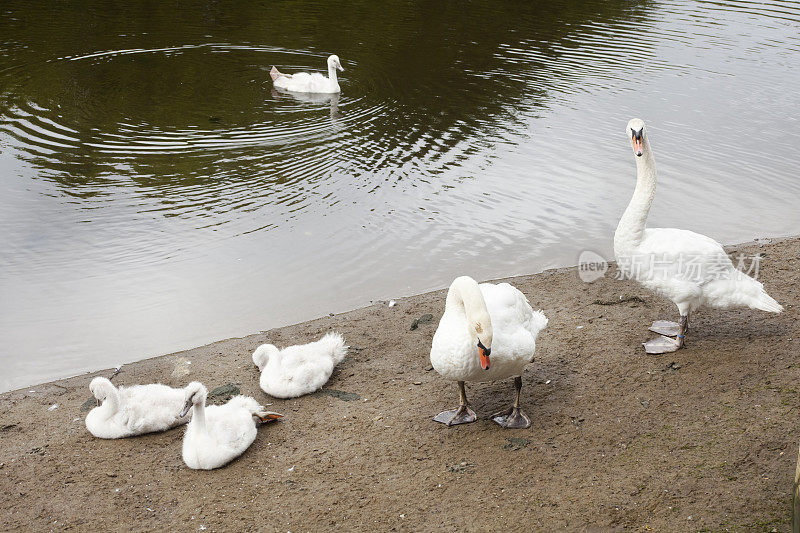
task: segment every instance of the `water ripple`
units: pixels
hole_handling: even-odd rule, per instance
[[[457,273],[486,278],[572,263],[582,247],[608,253],[614,225],[632,190],[633,164],[621,130],[632,115],[646,119],[658,156],[661,185],[651,218],[652,224],[685,225],[729,242],[767,233],[796,232],[797,152],[800,137],[797,54],[800,49],[800,3],[787,1],[567,2],[497,4],[355,1],[339,7],[332,22],[328,3],[315,0],[272,4],[131,5],[111,10],[107,0],[74,3],[10,0],[0,24],[0,224],[0,341],[0,362],[19,380],[33,381],[164,352],[367,303],[372,299],[442,287]],[[291,95],[274,90],[268,75],[273,63],[283,71],[322,70],[332,51],[343,60],[342,95]],[[51,346],[63,347],[53,362]]]

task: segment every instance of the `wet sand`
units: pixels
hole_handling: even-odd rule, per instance
[[[457,388],[430,369],[429,346],[444,305],[444,290],[402,299],[390,308],[385,301],[362,309],[126,365],[117,372],[107,370],[4,393],[0,400],[0,530],[261,530],[268,531],[373,530],[535,530],[599,528],[608,529],[789,531],[800,412],[800,381],[797,296],[800,260],[800,238],[730,246],[729,251],[764,254],[760,275],[769,293],[786,307],[781,316],[751,310],[701,311],[693,320],[685,351],[659,356],[645,355],[640,343],[654,336],[646,330],[653,319],[676,319],[675,306],[630,282],[614,280],[614,266],[604,278],[590,284],[579,281],[575,267],[508,279],[551,319],[540,338],[535,361],[525,370],[522,403],[533,424],[528,430],[504,430],[487,418],[512,400],[513,380],[468,385],[468,396],[480,419],[477,423],[450,428],[432,422],[431,416],[457,403]],[[159,381],[175,387],[197,379],[212,389],[230,383],[287,416],[283,421],[262,427],[254,444],[239,460],[217,471],[191,471],[180,460],[183,429],[111,442],[91,437],[82,422],[91,405],[88,383],[96,375],[112,376],[117,385]],[[283,345],[312,341],[331,329],[342,332],[352,349],[321,392],[295,400],[274,400],[260,391],[250,353],[263,341]],[[428,313],[434,318],[411,330],[413,322]]]

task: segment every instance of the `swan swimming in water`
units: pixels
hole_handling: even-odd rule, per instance
[[[278,398],[293,398],[316,391],[328,381],[336,364],[342,361],[346,355],[348,349],[341,334],[332,331],[317,341],[302,345],[290,346],[280,350],[272,344],[263,344],[256,349],[252,356],[254,362],[261,372],[260,385],[264,392]]]
[[[703,305],[715,308],[748,307],[778,314],[783,310],[782,306],[766,293],[761,283],[736,269],[721,245],[709,237],[691,231],[671,228],[646,228],[646,222],[655,193],[657,178],[654,158],[644,123],[641,119],[633,119],[628,122],[626,132],[636,157],[637,181],[633,196],[619,223],[614,236],[614,251],[619,270],[627,277],[631,277],[656,294],[669,298],[678,307],[680,322],[655,321],[650,329],[662,336],[643,344],[647,353],[656,354],[671,352],[683,348],[691,313]]]
[[[307,73],[303,72],[292,74],[284,74],[279,72],[274,65],[270,72],[274,87],[291,92],[304,93],[340,93],[340,88],[337,77],[337,70],[344,71],[338,56],[332,55],[327,59],[328,71],[328,78],[319,73]]]
[[[506,428],[526,428],[530,426],[530,420],[521,409],[519,403],[524,366],[533,360],[536,339],[540,331],[546,327],[548,320],[541,311],[533,311],[524,294],[508,283],[493,284],[487,283],[479,284],[467,275],[455,279],[448,290],[445,310],[433,338],[430,355],[432,366],[443,378],[458,382],[461,403],[458,408],[439,413],[433,420],[449,425],[474,422],[477,418],[469,406],[465,391],[465,381],[493,381],[515,376],[515,400],[508,410],[492,415],[494,421]]]
[[[91,392],[98,401],[98,405],[87,414],[85,422],[87,428],[95,437],[109,439],[121,438],[153,432],[164,431],[187,422],[190,417],[180,414],[184,403],[184,391],[159,384],[138,385],[129,387],[115,387],[109,379],[102,377],[96,377],[91,382],[89,387]]]
[[[242,454],[253,442],[257,436],[256,421],[263,423],[279,419],[284,415],[268,411],[253,398],[239,395],[232,398],[224,405],[216,406],[206,406],[207,388],[199,382],[191,382],[185,389],[183,415],[192,410],[193,414],[183,439],[182,456],[185,463],[189,468],[209,470],[221,467]]]

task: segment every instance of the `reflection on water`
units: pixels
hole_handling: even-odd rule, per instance
[[[271,94],[275,100],[279,99],[282,95],[286,98],[292,98],[298,101],[313,104],[328,104],[330,108],[330,115],[332,119],[340,119],[342,116],[339,110],[340,93],[324,94],[326,93],[294,93],[280,89],[273,88]]]
[[[632,191],[635,169],[622,131],[632,115],[646,119],[660,166],[661,186],[651,220],[656,225],[681,225],[729,241],[797,232],[800,218],[791,200],[798,192],[798,107],[800,8],[797,2],[607,2],[495,3],[351,2],[331,17],[327,3],[127,3],[95,0],[80,3],[6,2],[0,7],[0,297],[0,390],[111,365],[359,306],[371,301],[445,286],[456,273],[491,278],[573,263],[585,247],[608,255],[613,229]],[[273,90],[268,72],[272,64],[287,72],[321,70],[330,52],[342,58],[341,95],[294,95]]]

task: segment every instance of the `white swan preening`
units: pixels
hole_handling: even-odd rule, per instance
[[[340,88],[337,77],[337,70],[344,71],[338,56],[332,55],[327,59],[328,71],[328,78],[319,73],[307,73],[303,72],[292,74],[288,74],[280,73],[274,65],[270,72],[274,87],[291,92],[306,93],[340,93]]]
[[[332,331],[317,341],[302,345],[290,346],[280,350],[272,344],[263,344],[256,349],[252,356],[253,361],[261,372],[260,385],[263,391],[277,398],[293,398],[316,391],[328,381],[336,364],[342,361],[346,355],[348,349],[341,334]]]
[[[242,454],[253,442],[257,436],[256,422],[267,422],[283,418],[281,414],[268,411],[253,398],[239,395],[232,398],[224,405],[216,406],[206,406],[207,388],[199,382],[191,382],[185,389],[183,415],[192,410],[193,414],[183,439],[182,458],[189,468],[209,470],[221,467]]]
[[[717,308],[746,307],[779,313],[783,307],[766,293],[761,283],[736,269],[720,244],[707,236],[685,230],[669,228],[646,228],[646,222],[656,189],[656,167],[644,122],[638,118],[628,122],[626,132],[636,157],[637,181],[633,196],[619,223],[614,236],[614,251],[618,266],[622,273],[637,280],[648,289],[673,301],[679,309],[680,323],[655,321],[650,329],[662,336],[643,344],[647,352],[656,354],[674,351],[683,347],[691,313],[703,305]]]
[[[115,387],[109,379],[102,377],[96,377],[91,382],[89,387],[91,392],[100,404],[87,414],[85,422],[87,428],[95,437],[109,439],[121,438],[153,432],[163,431],[185,423],[189,420],[189,416],[181,415],[181,410],[184,404],[184,391],[159,384],[138,385],[129,387]]]
[[[445,310],[433,338],[430,357],[433,368],[446,379],[457,381],[460,393],[460,404],[458,408],[439,413],[433,420],[450,425],[473,422],[478,418],[469,407],[464,388],[464,381],[492,381],[514,376],[516,394],[513,406],[506,411],[492,415],[495,422],[506,428],[528,428],[531,420],[520,410],[519,401],[522,382],[521,375],[526,364],[533,360],[536,338],[548,321],[541,311],[533,311],[524,294],[507,283],[493,284],[487,283],[479,284],[467,275],[453,280],[447,295]]]

